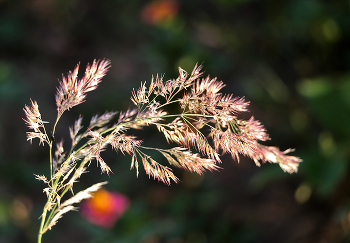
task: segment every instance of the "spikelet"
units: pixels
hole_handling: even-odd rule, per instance
[[[85,101],[86,93],[90,91],[95,90],[100,82],[107,72],[109,68],[110,64],[110,60],[106,60],[98,61],[94,60],[91,66],[87,64],[84,77],[80,80],[78,80],[79,63],[76,67],[73,72],[69,71],[67,77],[62,76],[62,80],[57,88],[56,97],[55,96],[57,108],[59,118],[62,115],[64,111],[68,110],[73,107],[84,102]]]

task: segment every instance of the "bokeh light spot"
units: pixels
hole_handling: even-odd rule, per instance
[[[298,110],[293,111],[290,116],[290,121],[291,125],[296,131],[301,132],[305,131],[309,125],[309,122],[307,114],[304,110],[300,109],[296,109]]]
[[[334,42],[340,39],[340,31],[338,26],[336,22],[333,19],[329,19],[323,23],[322,28],[323,34],[326,40],[331,41],[329,42]]]
[[[113,226],[117,220],[121,217],[128,208],[130,203],[129,199],[124,195],[120,193],[116,192],[110,192],[106,190],[100,190],[95,193],[93,197],[83,202],[81,208],[81,215],[87,219],[90,222],[105,228],[109,228]]]
[[[324,155],[328,156],[332,155],[336,151],[337,147],[334,139],[332,134],[328,131],[324,131],[320,133],[318,138],[319,146],[321,150]]]
[[[177,1],[173,0],[156,0],[150,2],[144,6],[141,13],[141,17],[144,22],[151,25],[161,25],[166,23],[174,19],[178,12],[179,5]]]
[[[310,98],[314,98],[322,96],[331,91],[331,85],[327,80],[320,78],[318,79],[305,79],[299,82],[300,83],[296,86],[300,94],[306,97]]]
[[[303,204],[307,202],[310,198],[312,193],[312,190],[310,186],[306,184],[301,184],[297,189],[295,192],[295,199],[299,204]]]

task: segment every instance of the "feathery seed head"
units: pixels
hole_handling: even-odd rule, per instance
[[[56,103],[58,112],[58,116],[61,116],[64,111],[68,110],[73,107],[84,102],[85,101],[86,93],[93,90],[97,88],[98,84],[101,82],[103,77],[107,72],[110,66],[110,60],[104,60],[98,61],[94,60],[91,66],[87,65],[84,77],[80,80],[78,80],[79,63],[73,72],[69,71],[66,79],[63,75],[62,80],[57,88],[56,99]]]
[[[45,143],[43,142],[49,143],[49,140],[46,133],[42,131],[41,132],[41,128],[44,128],[44,121],[42,121],[41,114],[40,114],[37,102],[31,100],[31,105],[29,106],[25,105],[24,111],[27,119],[23,119],[27,125],[28,128],[34,130],[34,132],[27,132],[27,141],[32,141],[33,138],[39,138],[39,145]]]
[[[28,127],[28,128],[32,129],[36,132],[37,132],[41,131],[38,129],[41,127],[43,127],[43,122],[41,118],[41,114],[40,114],[37,102],[31,100],[31,105],[29,106],[25,105],[24,111],[27,119],[24,119]]]

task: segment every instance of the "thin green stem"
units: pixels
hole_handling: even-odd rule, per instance
[[[41,241],[43,233],[44,226],[46,218],[47,210],[46,205],[49,201],[51,197],[53,192],[51,192],[49,198],[48,196],[47,201],[44,207],[44,209],[43,213],[41,217],[42,217],[40,226],[38,236],[38,243],[41,243]],[[49,178],[52,178],[52,142],[51,140],[49,144],[50,148],[50,169],[51,177]]]
[[[171,100],[184,88],[179,87],[177,91],[172,93],[171,95],[170,93],[170,97],[169,100],[168,98],[169,102],[167,100],[167,103],[171,102]]]
[[[49,149],[50,157],[49,155],[50,159],[50,180],[53,176],[53,167],[52,152],[52,146],[53,142],[51,141],[49,145]]]
[[[158,106],[158,108],[159,108],[163,107],[172,103],[179,102],[179,100],[172,100],[174,101],[170,101]]]
[[[114,130],[119,126],[128,125],[126,124],[135,123],[144,120],[150,119],[161,118],[181,117],[185,114],[174,114],[172,114],[174,115],[168,114],[170,115],[156,116],[145,118],[129,121],[119,124],[116,125],[100,133],[101,135],[105,134]],[[187,116],[202,117],[213,118],[214,116],[205,115],[201,114],[186,114],[184,115]]]
[[[52,131],[52,135],[53,139],[51,140],[49,144],[50,148],[50,152],[49,150],[50,154],[50,180],[53,176],[53,163],[52,156],[53,158],[52,153],[52,148],[55,132],[58,121],[60,119],[60,115],[58,115]]]
[[[44,226],[47,224],[48,220],[46,220],[47,210],[46,205],[51,199],[53,192],[54,191],[52,191],[47,199],[42,216],[41,222],[38,234],[38,243],[41,243],[43,232]],[[51,140],[49,140],[49,138],[46,132],[46,130],[44,126],[44,131],[48,140],[49,148],[49,152],[50,170],[50,180],[52,179],[53,175],[53,158],[52,153],[53,139]],[[60,115],[58,115],[55,123],[53,128],[52,135],[54,138],[55,131]],[[53,188],[57,182],[56,180],[56,182],[51,182]]]
[[[170,150],[168,149],[154,148],[152,147],[140,146],[140,148],[150,150],[155,150],[159,152],[167,152]]]
[[[61,114],[58,114],[57,118],[52,131],[52,136],[54,136],[57,124],[59,120],[62,115],[63,114],[59,115]]]
[[[159,95],[155,95],[155,97],[153,97],[153,99],[149,102],[147,102],[147,105],[143,106],[142,104],[139,108],[139,111],[142,112],[145,110],[146,110],[147,107],[149,107],[149,105],[153,103]],[[150,97],[149,95],[148,99]]]
[[[50,214],[47,219],[46,223],[44,224],[43,228],[46,228],[50,221],[50,220],[52,217],[58,205],[58,203],[56,203],[53,207]],[[64,190],[60,196],[62,198],[69,189],[69,186],[67,185]]]
[[[200,135],[198,136],[202,137],[206,142],[207,140],[203,134],[203,133],[198,130],[189,120],[184,117],[186,116],[184,116],[182,117],[184,121],[194,129],[196,130],[196,132]]]
[[[44,224],[44,223],[46,216],[46,210],[45,210],[42,216],[42,218],[39,231],[38,235],[38,239],[37,243],[41,243],[42,235],[42,231]]]

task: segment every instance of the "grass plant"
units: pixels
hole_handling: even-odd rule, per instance
[[[37,102],[32,100],[24,109],[26,118],[24,120],[30,130],[27,134],[27,140],[39,139],[39,144],[48,145],[49,151],[49,175],[35,175],[40,180],[46,184],[44,191],[47,196],[47,201],[43,209],[37,242],[41,243],[43,234],[52,228],[64,214],[77,208],[73,206],[85,199],[89,198],[107,182],[98,183],[67,198],[67,194],[93,161],[97,162],[102,172],[109,174],[112,170],[100,155],[109,145],[114,150],[123,154],[131,156],[131,169],[136,169],[136,175],[139,175],[139,166],[142,165],[147,175],[168,185],[179,180],[169,166],[182,168],[191,172],[202,174],[206,171],[219,170],[220,158],[222,154],[229,153],[233,159],[239,161],[239,156],[243,155],[251,158],[260,167],[260,163],[269,162],[279,164],[283,171],[291,173],[296,172],[301,159],[294,156],[286,155],[293,150],[280,151],[277,147],[267,146],[260,143],[270,139],[263,125],[253,117],[247,120],[241,119],[238,115],[243,112],[247,112],[249,103],[242,98],[235,97],[231,94],[223,94],[219,91],[224,87],[224,83],[208,76],[202,79],[201,65],[196,65],[190,74],[179,67],[179,76],[175,79],[163,81],[163,75],[153,76],[149,85],[142,83],[138,89],[132,91],[131,99],[136,108],[121,112],[107,112],[101,115],[92,117],[89,125],[85,130],[82,126],[83,117],[79,117],[69,129],[71,141],[70,149],[66,151],[63,145],[63,140],[58,140],[55,132],[57,124],[64,113],[73,107],[84,102],[88,92],[96,89],[110,67],[110,60],[94,60],[92,64],[86,67],[85,74],[80,80],[78,76],[79,65],[59,82],[56,93],[57,118],[50,133],[46,128],[46,122],[42,118]],[[149,126],[156,126],[159,132],[164,135],[169,144],[173,144],[173,148],[158,148],[146,146],[143,141],[132,134],[132,129],[142,129]],[[169,164],[160,163],[148,155],[149,150],[154,150],[162,154]],[[167,105],[178,105],[178,114],[167,112]]]

